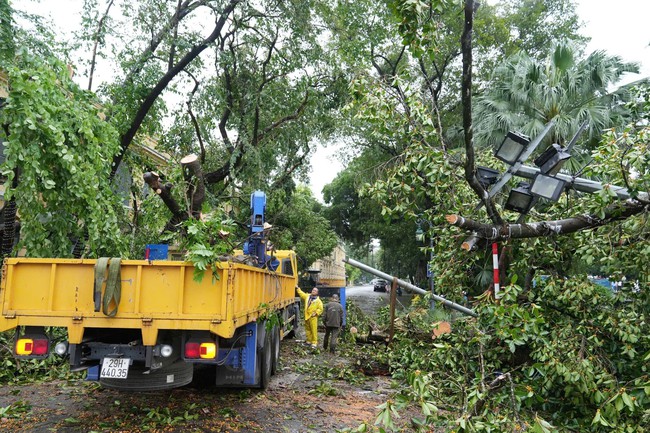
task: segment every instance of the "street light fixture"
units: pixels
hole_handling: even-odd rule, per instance
[[[496,170],[486,167],[481,166],[477,166],[477,178],[479,182],[483,187],[485,189],[491,185],[497,182],[498,178],[499,178],[500,172]]]
[[[530,188],[530,193],[536,196],[544,198],[549,200],[556,201],[559,199],[565,187],[566,183],[565,181],[539,172],[535,177]]]
[[[533,203],[534,196],[530,193],[530,185],[526,182],[520,182],[517,187],[511,190],[505,205],[505,209],[517,212],[523,214],[527,213]]]
[[[503,141],[495,153],[495,157],[510,165],[514,165],[519,159],[521,155],[529,144],[529,138],[514,132],[508,132]]]
[[[558,173],[564,164],[571,156],[566,150],[558,144],[554,143],[534,160],[534,164],[540,168],[541,173],[545,174],[554,175]]]

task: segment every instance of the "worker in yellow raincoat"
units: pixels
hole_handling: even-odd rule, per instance
[[[297,292],[301,299],[305,304],[305,311],[304,309],[305,319],[306,341],[313,349],[317,349],[317,328],[318,318],[323,312],[323,305],[322,300],[318,297],[318,288],[313,288],[310,294],[303,292],[300,288],[296,287]]]

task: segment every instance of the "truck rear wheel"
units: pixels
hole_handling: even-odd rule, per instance
[[[272,343],[272,332],[266,331],[264,339],[264,344],[262,350],[258,349],[258,357],[259,379],[259,385],[261,389],[266,389],[270,382],[273,358]]]
[[[272,349],[271,374],[273,375],[277,372],[279,367],[280,349],[280,331],[279,326],[274,326],[272,333],[271,345]]]
[[[192,381],[193,373],[193,364],[179,360],[155,370],[150,370],[143,366],[139,365],[130,366],[127,379],[110,379],[106,378],[100,379],[100,383],[103,387],[126,391],[153,391],[170,389],[183,386],[188,384]]]

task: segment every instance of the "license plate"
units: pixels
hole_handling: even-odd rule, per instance
[[[104,358],[102,365],[100,374],[100,378],[122,379],[126,379],[128,375],[130,360],[129,358]]]

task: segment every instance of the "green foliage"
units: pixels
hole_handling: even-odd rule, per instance
[[[184,407],[178,408],[175,410],[169,407],[165,407],[147,408],[143,409],[145,413],[144,420],[142,428],[145,430],[154,430],[183,423],[187,421],[196,420],[199,418],[199,414],[194,412],[198,412],[199,408],[197,404],[193,403]]]
[[[475,307],[479,319],[468,318],[452,321],[452,334],[444,335],[431,342],[415,338],[416,334],[407,332],[396,339],[391,351],[391,363],[409,386],[395,398],[393,407],[385,407],[378,420],[388,428],[393,413],[415,403],[421,407],[423,418],[418,422],[425,426],[454,422],[461,431],[502,431],[529,427],[533,431],[612,431],[641,432],[648,428],[646,413],[650,408],[650,380],[647,369],[648,325],[645,319],[649,309],[645,299],[628,290],[615,296],[583,279],[551,279],[539,283],[534,291],[524,291],[515,285],[507,286],[499,305],[483,298]],[[450,412],[436,410],[441,406],[454,409]]]
[[[398,26],[399,33],[403,38],[402,44],[409,47],[416,57],[423,55],[423,46],[431,45],[435,40],[438,29],[436,17],[446,8],[450,8],[453,3],[442,0],[433,1],[411,0],[394,0],[387,2],[388,6],[395,16]]]
[[[320,397],[333,396],[339,395],[339,391],[335,387],[331,385],[331,383],[325,381],[321,381],[317,386],[312,389],[308,391],[308,394],[313,395]]]
[[[306,267],[310,265],[317,260],[328,256],[337,245],[338,239],[335,233],[330,227],[330,223],[323,215],[322,205],[317,202],[307,188],[299,187],[291,194],[285,194],[279,191],[270,191],[267,206],[267,221],[271,222],[273,226],[271,230],[270,239],[276,249],[293,249],[301,260],[301,264]]]
[[[603,129],[623,124],[628,114],[620,102],[628,97],[623,93],[609,93],[608,87],[615,84],[625,72],[638,72],[638,65],[624,62],[618,57],[595,51],[584,59],[577,59],[577,48],[566,41],[557,42],[544,60],[538,60],[523,52],[513,55],[495,69],[490,81],[490,86],[479,98],[474,110],[476,141],[484,145],[497,145],[508,130],[516,130],[534,138],[552,118],[557,121],[553,131],[547,139],[549,143],[567,143],[583,121],[588,121],[587,141],[597,142]]]
[[[12,25],[13,18],[12,15],[12,9],[7,0],[0,0],[0,65],[4,65],[7,61],[11,61],[13,59],[15,51],[15,44]]]
[[[219,279],[218,269],[214,265],[222,257],[232,252],[233,246],[228,239],[228,233],[232,228],[233,222],[216,213],[212,213],[205,218],[199,220],[195,219],[188,219],[183,223],[186,233],[182,240],[181,248],[185,251],[185,260],[194,264],[194,280],[201,281],[205,274],[206,270],[211,270],[211,274],[214,281]]]
[[[321,386],[317,387],[322,391],[331,392],[332,382],[338,380],[357,385],[364,383],[368,379],[354,367],[342,367],[339,365],[329,365],[329,363],[324,364],[320,363],[307,362],[302,364],[296,365],[295,370],[300,373],[308,375],[313,380],[317,380],[321,382]],[[311,353],[297,346],[295,350],[300,351],[302,356]],[[340,349],[343,350],[350,348],[350,346],[346,346],[345,341],[340,341],[344,343]],[[321,391],[314,391],[315,394]]]
[[[570,40],[580,46],[586,45],[588,39],[580,34],[581,26],[580,18],[576,15],[576,4],[574,0],[551,0],[529,1],[504,0],[496,3],[496,14],[501,18],[499,24],[508,29],[510,35],[498,41],[503,44],[504,55],[508,56],[520,51],[534,57],[542,59],[546,56],[548,48],[554,44],[558,39]],[[479,17],[484,6],[482,4],[479,9]],[[545,23],[540,27],[539,23]]]
[[[18,401],[4,407],[0,407],[0,419],[11,418],[20,418],[22,417],[31,410],[31,406],[26,402],[22,401]]]
[[[21,220],[21,244],[31,257],[71,257],[72,240],[83,239],[87,234],[88,256],[119,255],[124,249],[118,223],[118,216],[122,208],[108,181],[112,158],[118,147],[117,133],[110,124],[101,119],[92,96],[80,90],[70,79],[67,68],[63,63],[49,59],[49,63],[22,50],[15,63],[7,67],[10,85],[9,96],[0,114],[0,122],[6,126],[5,146],[6,160],[2,167],[3,174],[7,177],[6,199],[15,198]]]
[[[279,315],[275,311],[269,310],[269,305],[265,303],[261,303],[258,307],[258,310],[261,311],[258,321],[264,323],[265,328],[266,332],[271,332],[275,328],[281,328],[283,324],[282,323]]]

